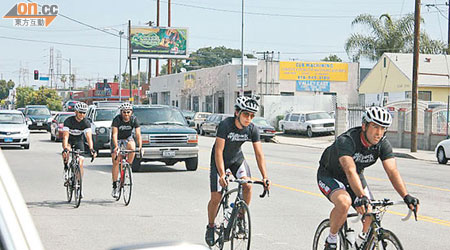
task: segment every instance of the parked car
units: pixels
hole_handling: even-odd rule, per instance
[[[435,154],[437,158],[438,163],[441,164],[447,164],[448,160],[449,158],[450,160],[450,139],[445,139],[438,143],[435,149]]]
[[[66,102],[63,107],[63,110],[67,112],[69,111],[71,112],[75,111],[75,104],[79,101],[70,100]]]
[[[284,119],[279,121],[279,126],[283,133],[287,133],[291,132],[296,133],[306,133],[309,138],[316,134],[329,134],[334,133],[335,129],[335,120],[331,117],[329,113],[322,111],[313,111],[309,112],[288,113]]]
[[[180,161],[184,161],[188,171],[195,171],[198,166],[198,136],[196,132],[193,128],[194,124],[193,122],[188,123],[179,109],[173,107],[162,105],[134,105],[133,110],[134,114],[140,122],[140,124],[143,146],[143,154],[142,159],[137,155],[132,164],[133,171],[139,171],[142,162],[153,161],[159,161],[163,162],[167,165],[173,165]]]
[[[30,133],[28,128],[28,124],[32,122],[27,121],[22,112],[15,110],[0,110],[0,146],[19,146],[25,149],[29,149],[30,145]]]
[[[28,126],[30,130],[45,130],[49,131],[49,122],[51,122],[52,118],[51,113],[47,106],[45,105],[27,105],[25,109],[24,113],[26,117],[32,123]]]
[[[103,105],[102,108],[92,104],[89,108],[86,116],[91,123],[92,135],[93,140],[94,148],[97,152],[101,149],[110,149],[111,127],[112,121],[118,113],[118,105],[121,105],[116,103],[115,105]]]
[[[25,110],[25,109],[26,108],[17,108],[17,110],[22,112],[23,114]]]
[[[50,140],[53,141],[61,141],[63,137],[63,133],[62,128],[63,128],[65,119],[66,119],[71,116],[73,116],[76,114],[73,112],[58,112],[53,118],[49,126],[50,126]]]
[[[219,123],[223,120],[228,117],[232,117],[234,115],[228,114],[211,114],[200,126],[199,132],[201,135],[212,134],[216,134]]]
[[[269,124],[267,120],[263,117],[255,117],[252,121],[252,122],[259,130],[261,140],[265,140],[263,141],[268,142],[275,136],[275,128]]]
[[[208,116],[212,114],[208,112],[196,112],[193,118],[194,124],[195,122],[195,127],[198,133],[200,133],[200,127],[201,123],[203,123],[208,117]]]
[[[194,111],[186,110],[182,110],[183,116],[184,116],[186,120],[190,121],[193,120],[194,116],[197,113]]]

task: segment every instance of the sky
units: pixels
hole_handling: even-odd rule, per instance
[[[56,4],[60,15],[47,27],[14,27],[12,19],[0,18],[0,79],[12,80],[19,84],[36,84],[33,79],[33,70],[39,70],[41,76],[47,75],[49,71],[51,46],[54,52],[54,67],[56,72],[57,63],[56,56],[61,54],[61,73],[69,74],[69,59],[78,84],[85,84],[106,78],[111,81],[119,71],[119,57],[120,39],[118,35],[119,30],[127,31],[128,19],[134,25],[144,25],[149,21],[156,22],[156,0],[135,0],[131,1],[107,0],[82,1],[64,0],[53,1],[42,0],[34,2],[40,4]],[[396,0],[277,0],[244,0],[244,53],[254,53],[264,51],[274,51],[276,55],[280,52],[280,60],[318,61],[332,54],[337,54],[345,62],[351,61],[344,48],[345,42],[352,33],[365,33],[364,26],[351,26],[352,20],[360,14],[370,14],[378,17],[386,12],[395,18],[414,12],[414,0]],[[192,52],[200,48],[223,46],[235,49],[241,49],[241,0],[171,0],[171,27],[188,27],[188,50]],[[444,0],[422,0],[421,13],[425,23],[420,27],[434,39],[447,41],[448,10]],[[161,0],[160,17],[160,26],[166,27],[168,23],[167,0]],[[0,13],[2,18],[18,1],[0,0]],[[122,71],[126,66],[126,40],[122,39],[121,61]],[[361,67],[372,67],[375,62],[362,60]],[[141,67],[143,72],[147,64],[142,62]],[[438,7],[426,7],[426,4],[434,4]],[[134,75],[137,65],[134,61],[133,68]],[[23,77],[26,69],[28,80]]]

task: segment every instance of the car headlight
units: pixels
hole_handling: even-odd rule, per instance
[[[49,117],[47,120],[47,123],[51,123],[53,119],[51,118],[53,117]]]
[[[103,127],[100,127],[95,129],[96,134],[105,134],[107,132],[107,128]]]
[[[188,134],[188,143],[198,143],[198,135],[196,134]]]

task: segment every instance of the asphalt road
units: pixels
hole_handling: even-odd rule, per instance
[[[209,197],[209,160],[214,137],[200,137],[199,169],[194,172],[186,172],[183,162],[170,167],[155,163],[146,163],[143,172],[134,173],[133,197],[129,206],[125,207],[123,201],[116,202],[111,197],[111,158],[99,157],[92,163],[87,163],[83,184],[85,198],[77,210],[65,201],[65,191],[62,182],[61,144],[49,141],[49,134],[36,132],[31,135],[32,142],[30,150],[14,149],[4,149],[3,152],[15,176],[46,249],[108,249],[119,246],[150,242],[185,241],[204,245],[204,234],[207,221],[206,208]],[[262,191],[259,186],[255,187],[251,205],[252,233],[252,249],[262,250],[269,249],[310,249],[314,232],[318,224],[329,215],[332,205],[321,194],[316,183],[316,170],[321,153],[319,149],[270,143],[263,143],[269,176],[273,182],[270,198],[260,199],[257,195]],[[384,215],[383,225],[397,234],[406,249],[448,249],[448,239],[450,229],[450,166],[418,160],[397,159],[400,171],[411,194],[420,198],[421,204],[419,221],[410,220],[406,222],[399,220],[407,211],[405,206],[394,207]],[[390,184],[380,163],[366,169],[366,176],[372,191],[377,198],[400,199]],[[250,143],[245,143],[244,151],[254,177],[260,177]]]

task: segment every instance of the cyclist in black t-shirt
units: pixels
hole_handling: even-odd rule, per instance
[[[85,151],[84,144],[84,138],[88,139],[87,140],[92,157],[97,156],[93,148],[93,144],[91,128],[91,124],[85,117],[88,108],[87,104],[82,102],[78,102],[75,106],[75,115],[67,118],[64,122],[63,131],[63,138],[62,140],[64,168],[64,185],[67,185],[68,175],[67,173],[69,156],[68,150],[74,150],[78,149],[81,151]],[[84,158],[80,156],[80,171],[83,176],[83,164]]]
[[[119,148],[122,144],[125,145],[127,150],[135,150],[136,146],[132,133],[134,128],[140,152],[142,152],[142,142],[140,126],[138,119],[132,114],[132,105],[128,103],[123,103],[119,108],[121,113],[115,117],[112,122],[111,129],[112,127],[111,155],[113,163],[112,172],[112,185],[113,187],[111,195],[115,198],[117,198],[120,190],[118,180],[119,168],[119,164],[122,160],[121,156],[117,157],[117,155]],[[135,157],[135,153],[128,153],[128,157],[127,162],[131,165]]]
[[[234,117],[230,117],[220,122],[216,135],[216,139],[211,153],[210,172],[210,179],[211,197],[208,206],[208,223],[205,238],[206,242],[210,246],[214,245],[214,221],[221,198],[221,189],[228,184],[225,178],[227,169],[229,169],[236,178],[246,179],[250,179],[251,175],[249,167],[245,160],[240,146],[246,141],[251,140],[252,142],[258,166],[266,189],[270,189],[270,182],[267,176],[264,156],[260,139],[258,128],[251,123],[259,106],[255,97],[252,98],[244,96],[236,98],[235,111]],[[243,184],[243,191],[244,200],[249,204],[251,199],[251,184]]]
[[[364,113],[361,127],[352,128],[340,135],[332,145],[325,149],[320,160],[320,165],[317,175],[318,186],[321,191],[334,205],[330,215],[330,232],[325,245],[325,249],[337,249],[337,235],[338,231],[346,221],[349,208],[352,206],[356,209],[358,213],[363,214],[371,210],[369,202],[373,198],[363,174],[365,168],[372,165],[380,158],[385,171],[394,188],[403,199],[410,209],[417,212],[419,204],[419,200],[408,193],[404,182],[399,173],[391,146],[389,142],[385,137],[385,132],[392,122],[392,117],[384,108],[376,107],[369,107]],[[369,228],[371,221],[368,216],[363,223],[363,231],[360,235],[362,238]]]

